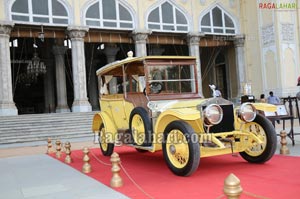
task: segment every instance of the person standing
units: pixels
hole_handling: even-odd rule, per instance
[[[267,102],[271,104],[276,104],[274,105],[279,104],[280,104],[280,99],[276,96],[274,96],[273,91],[270,91],[269,93],[269,97],[267,98]]]
[[[260,97],[260,102],[262,103],[266,103],[265,95],[263,94],[261,94]]]

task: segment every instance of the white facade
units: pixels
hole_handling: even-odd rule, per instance
[[[63,112],[71,110],[75,112],[90,111],[96,107],[97,96],[90,93],[97,93],[97,84],[94,71],[106,62],[122,57],[126,48],[135,51],[135,56],[142,56],[155,53],[165,54],[192,55],[197,57],[199,64],[197,74],[200,81],[198,85],[199,94],[209,97],[208,83],[219,84],[226,97],[236,101],[243,93],[243,85],[247,83],[251,84],[253,94],[257,97],[262,93],[266,94],[271,90],[279,97],[295,96],[298,91],[296,80],[300,73],[299,64],[299,9],[292,7],[300,5],[299,1],[291,0],[277,1],[273,4],[262,0],[252,1],[224,0],[147,0],[143,1],[131,0],[80,0],[76,1],[68,0],[0,0],[0,47],[1,52],[0,71],[2,80],[0,86],[0,115],[15,115],[21,104],[26,106],[26,99],[19,96],[24,93],[19,88],[24,82],[18,82],[22,69],[14,64],[18,55],[18,62],[25,57],[29,60],[33,50],[38,52],[43,61],[44,59],[48,69],[44,78],[44,87],[36,87],[42,90],[44,101],[39,101],[43,107],[43,112]],[[18,47],[8,45],[18,39]],[[31,50],[28,43],[35,44],[38,48]],[[113,55],[111,50],[105,50],[105,47],[114,48]],[[64,41],[69,44],[70,49],[63,45]],[[95,50],[104,47],[100,54]],[[223,61],[219,62],[219,57],[224,57]],[[66,48],[66,52],[57,50]],[[37,92],[32,89],[27,89],[31,92]],[[104,62],[102,55],[107,58]],[[30,100],[34,99],[34,94]]]

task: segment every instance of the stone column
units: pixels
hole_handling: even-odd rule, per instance
[[[6,22],[2,22],[4,21],[0,22],[0,116],[9,115],[17,115],[18,111],[13,100],[12,79],[11,70],[10,49],[9,45],[9,41],[11,30],[14,25],[15,24],[5,21]]]
[[[120,49],[120,48],[116,46],[118,45],[112,44],[110,44],[106,45],[106,46],[104,50],[104,54],[106,55],[107,59],[107,63],[111,63],[115,61],[116,59],[116,55]],[[110,92],[113,93],[117,93],[117,78],[114,77],[110,82],[109,87]]]
[[[55,112],[55,97],[54,90],[55,90],[53,85],[55,85],[53,75],[54,71],[53,70],[53,62],[49,60],[48,59],[45,63],[47,68],[47,71],[45,75],[44,76],[44,86],[45,104],[45,113],[51,113]]]
[[[132,35],[133,39],[135,42],[135,57],[143,56],[147,56],[147,46],[146,46],[148,35],[152,34],[151,33],[151,31],[147,30],[135,30],[137,31],[133,31]]]
[[[89,81],[88,86],[89,101],[90,101],[92,108],[93,111],[100,110],[99,105],[99,98],[97,85],[98,85],[96,73],[96,66],[98,65],[99,61],[100,60],[94,59],[93,60],[91,67],[91,72]]]
[[[66,47],[62,46],[53,46],[53,53],[55,57],[56,78],[56,83],[57,99],[57,103],[56,112],[59,113],[66,112],[70,112],[70,108],[68,107],[67,100],[66,80],[65,65],[65,61],[64,56],[66,51]]]
[[[40,52],[40,55],[45,58],[44,60],[46,68],[46,74],[43,75],[44,85],[44,113],[54,113],[55,111],[56,106],[55,99],[55,91],[54,72],[54,63],[52,51],[46,50]],[[48,40],[45,40],[44,43],[46,47],[53,46],[52,41]]]
[[[73,73],[74,95],[74,101],[72,107],[72,111],[75,112],[87,112],[92,110],[91,106],[87,98],[86,72],[85,62],[84,41],[84,37],[88,29],[87,27],[71,26],[70,26],[66,29],[68,30],[68,34],[71,40],[72,48],[72,67]]]
[[[245,63],[244,48],[245,36],[243,35],[237,35],[234,37],[235,55],[237,71],[237,82],[238,94],[237,98],[239,98],[241,96],[243,88],[242,89],[242,84],[245,83],[246,83],[246,72]]]
[[[202,33],[190,33],[187,35],[187,39],[189,47],[189,54],[190,56],[194,56],[196,57],[197,75],[196,73],[198,84],[198,92],[200,96],[203,96],[202,85],[201,65],[200,56],[200,49],[199,51],[200,45],[200,38],[204,36],[204,34]]]

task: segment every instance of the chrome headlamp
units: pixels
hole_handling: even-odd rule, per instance
[[[251,122],[255,119],[256,115],[256,108],[250,103],[245,103],[241,105],[240,109],[237,110],[237,114],[240,119],[245,122]]]
[[[215,125],[220,123],[223,117],[223,111],[221,107],[219,105],[215,104],[211,104],[205,108],[203,112],[204,117],[204,121],[206,125]]]
[[[150,101],[150,102],[147,103],[147,107],[151,110],[153,111],[157,109],[157,104],[155,103]]]

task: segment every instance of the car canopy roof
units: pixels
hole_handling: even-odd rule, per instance
[[[190,56],[146,56],[142,57],[129,57],[125,59],[116,61],[108,64],[104,66],[97,70],[96,74],[99,76],[105,75],[109,75],[122,74],[122,68],[123,64],[125,66],[129,64],[132,66],[133,65],[139,66],[143,66],[145,62],[155,62],[164,63],[173,60],[181,60],[182,62],[181,61],[182,64],[186,62],[184,61],[187,61],[187,64],[191,64],[190,60],[191,61],[196,59],[196,57]]]

